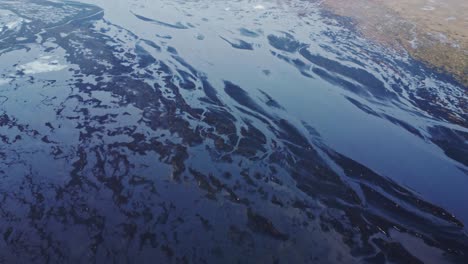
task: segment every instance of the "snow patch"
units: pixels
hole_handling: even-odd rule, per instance
[[[58,60],[53,60],[51,56],[43,56],[38,59],[38,60],[19,66],[18,69],[19,70],[26,74],[33,74],[49,72],[58,71],[65,69],[68,66],[60,64]]]
[[[253,8],[257,10],[261,10],[265,9],[265,6],[261,5],[257,5],[253,7]]]
[[[8,23],[5,25],[7,29],[11,30],[16,28],[20,25],[22,21],[20,20],[16,20],[18,21],[12,21]]]

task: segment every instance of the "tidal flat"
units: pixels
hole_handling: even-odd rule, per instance
[[[468,123],[466,113],[466,87],[451,76],[440,72],[406,53],[364,37],[351,18],[338,15],[314,1],[260,1],[88,0],[74,1],[19,0],[0,3],[0,263],[423,263],[468,263],[468,159]]]

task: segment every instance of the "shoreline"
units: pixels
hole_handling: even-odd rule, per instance
[[[349,2],[338,0],[325,0],[319,5],[323,8],[340,16],[347,17],[353,20],[353,25],[362,36],[373,41],[390,47],[398,51],[407,52],[412,58],[420,61],[439,72],[448,74],[454,77],[464,88],[468,87],[468,17],[463,18],[463,10],[468,10],[468,4],[460,0],[451,0],[444,2],[436,0],[431,1],[417,0],[404,1],[400,0],[380,0],[376,1],[360,0]]]

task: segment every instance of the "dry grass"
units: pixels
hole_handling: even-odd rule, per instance
[[[429,65],[433,66],[442,71],[450,73],[468,88],[468,1],[464,0],[355,0],[323,0],[322,5],[340,15],[351,17],[355,19],[362,34],[374,40],[406,51],[415,58],[425,62]]]

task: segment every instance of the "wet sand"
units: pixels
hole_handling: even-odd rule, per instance
[[[468,85],[468,2],[461,0],[449,0],[445,1],[435,0],[380,0],[376,1],[364,0],[349,1],[335,0],[324,0],[322,5],[340,15],[351,17],[356,23],[358,29],[365,36],[398,49],[407,51],[411,56],[443,71],[451,74],[466,86]]]

